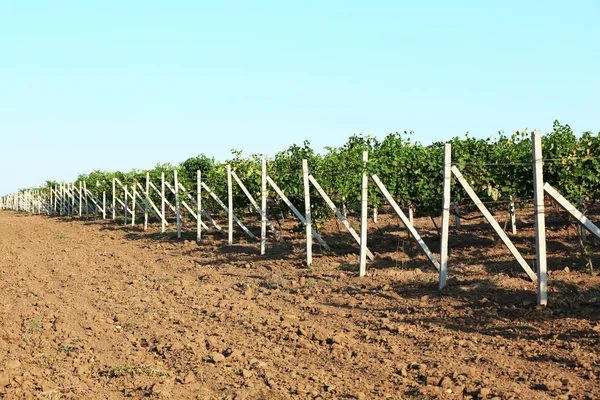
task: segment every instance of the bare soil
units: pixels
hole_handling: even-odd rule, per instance
[[[600,399],[598,346],[600,342],[600,279],[589,272],[574,229],[560,212],[548,219],[550,288],[548,308],[536,308],[536,287],[483,220],[463,220],[463,228],[451,231],[450,278],[446,290],[437,290],[437,274],[393,215],[380,215],[378,224],[370,224],[370,247],[376,255],[366,278],[357,277],[358,246],[333,220],[326,225],[324,235],[335,251],[323,255],[315,244],[314,265],[306,268],[303,236],[290,220],[283,224],[284,243],[269,242],[267,256],[258,256],[258,244],[236,233],[235,245],[228,248],[226,237],[219,233],[207,234],[198,245],[189,231],[181,241],[152,227],[148,232],[108,222],[35,216],[2,211],[0,221],[0,398],[81,399],[161,398],[186,399],[375,399],[379,398]],[[523,219],[513,240],[531,265],[536,255],[532,220]],[[415,224],[436,254],[440,243],[431,219],[418,219]],[[596,255],[591,261],[600,266]]]

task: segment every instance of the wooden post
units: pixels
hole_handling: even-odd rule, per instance
[[[232,185],[231,166],[227,164],[227,179],[228,201],[228,245],[232,247],[233,241],[233,202]]]
[[[133,184],[132,197],[132,221],[131,226],[133,227],[135,226],[136,208],[137,191],[137,187],[135,183]]]
[[[512,233],[513,235],[517,233],[516,222],[516,217],[514,201],[511,201],[509,205],[509,210],[511,223],[511,227]]]
[[[175,195],[176,209],[177,231],[177,238],[181,238],[181,215],[180,211],[179,190],[178,175],[177,170],[174,170],[174,183],[175,187],[174,189]]]
[[[266,210],[267,204],[267,181],[266,177],[267,173],[266,163],[266,159],[264,156],[261,161],[261,206],[260,210],[261,222],[261,229],[260,250],[260,254],[264,255],[266,251],[266,236],[267,214]]]
[[[376,206],[374,204],[373,211],[373,221],[376,225],[378,222],[378,210]]]
[[[543,178],[543,167],[542,152],[541,135],[539,131],[535,130],[532,134],[533,152],[533,169],[534,191],[534,204],[536,235],[536,256],[537,276],[538,296],[537,294],[538,305],[547,306],[547,271],[546,248],[545,225],[544,185]]]
[[[366,170],[368,158],[368,151],[364,151],[362,157],[363,165],[363,169],[361,191],[361,215],[360,238],[360,255],[359,276],[366,276],[367,241],[368,225],[368,178]]]
[[[148,171],[146,174],[145,196],[145,200],[144,219],[144,231],[146,231],[148,227],[149,211],[149,198],[150,194],[149,189],[150,175]]]
[[[128,213],[128,192],[127,185],[124,185],[123,190],[124,188],[124,225],[127,225]]]
[[[305,209],[306,231],[306,243],[307,253],[306,258],[307,266],[310,266],[312,263],[312,232],[311,234],[312,227],[311,222],[312,218],[311,214],[310,193],[310,188],[308,174],[308,164],[306,159],[302,159],[302,167],[304,188],[305,200]]]
[[[201,229],[202,221],[201,217],[202,213],[201,212],[202,208],[201,195],[201,170],[197,170],[197,225],[197,242],[200,243],[201,239]]]
[[[460,229],[461,227],[460,214],[460,210],[459,201],[455,199],[454,203],[455,219],[455,223],[456,229]]]
[[[448,258],[449,221],[450,200],[451,192],[451,143],[446,143],[444,147],[443,168],[443,187],[442,210],[442,228],[440,250],[440,259],[439,282],[438,286],[441,291],[446,285],[447,280]]]
[[[116,217],[116,193],[115,182],[115,178],[113,178],[112,181],[112,220],[114,221]]]
[[[409,221],[412,225],[413,224],[413,220],[414,216],[413,207],[414,206],[410,205],[408,211],[408,215]]]
[[[161,211],[162,215],[161,226],[161,232],[165,234],[166,226],[166,217],[165,200],[166,202],[165,195],[165,175],[163,171],[161,174]]]
[[[106,218],[106,191],[103,191],[103,205],[102,209],[103,219],[104,221]]]

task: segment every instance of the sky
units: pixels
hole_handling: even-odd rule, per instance
[[[600,130],[600,1],[587,1],[353,1],[113,1],[20,1],[0,2],[0,171],[0,195],[44,184],[45,179],[72,182],[81,173],[152,168],[158,163],[178,163],[202,153],[224,161],[234,149],[269,155],[309,139],[314,149],[343,145],[352,134],[371,134],[381,139],[391,132],[414,131],[413,139],[428,143],[465,135],[487,137],[524,129],[550,131],[554,120],[570,124],[576,133]]]

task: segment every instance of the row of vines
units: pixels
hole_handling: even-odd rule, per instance
[[[370,174],[377,174],[400,205],[405,207],[412,206],[419,216],[441,215],[443,141],[427,145],[414,140],[412,133],[392,133],[380,141],[371,136],[353,135],[342,147],[328,147],[323,155],[314,151],[306,140],[302,145],[293,145],[268,160],[268,173],[295,204],[303,203],[302,160],[307,158],[310,171],[336,203],[345,205],[350,212],[360,209],[360,181],[364,168],[361,155],[365,150],[369,152],[369,161],[366,167]],[[511,201],[522,204],[530,200],[533,194],[530,135],[526,132],[517,132],[509,136],[501,133],[495,138],[478,139],[467,136],[452,138],[452,159],[485,201],[498,204]],[[180,182],[191,191],[196,191],[196,170],[201,170],[203,181],[221,198],[227,198],[226,164],[230,165],[252,194],[259,198],[261,179],[261,154],[244,156],[241,151],[233,150],[231,158],[221,162],[202,154],[185,160],[178,165],[160,164],[150,170],[133,170],[129,172],[113,172],[97,171],[79,175],[77,181],[84,181],[94,193],[112,193],[112,181],[115,176],[123,183],[131,186],[137,181],[143,185],[148,172],[153,182],[159,183],[163,172],[169,181],[173,182],[173,172],[177,169]],[[591,199],[600,198],[600,134],[585,132],[577,137],[569,126],[555,121],[553,131],[543,136],[544,178],[570,200],[577,201],[581,198]],[[313,216],[317,221],[328,216],[328,209],[319,196],[313,198]],[[238,186],[233,185],[235,209],[250,208],[249,201]],[[370,207],[378,207],[384,202],[375,186],[370,184]],[[467,201],[460,185],[453,185],[452,198]],[[272,195],[268,206],[287,210]],[[48,180],[46,187],[58,184]]]

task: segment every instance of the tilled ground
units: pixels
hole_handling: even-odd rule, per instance
[[[238,237],[232,248],[220,234],[207,235],[198,246],[195,242],[142,231],[105,222],[51,218],[4,212],[0,216],[0,398],[97,399],[146,398],[201,399],[370,399],[379,398],[600,399],[598,344],[600,340],[600,280],[583,268],[584,258],[579,255],[572,227],[549,219],[550,298],[547,309],[535,308],[535,287],[482,220],[468,223],[451,237],[450,279],[444,292],[437,291],[437,274],[391,216],[381,215],[378,225],[372,224],[371,245],[376,255],[366,278],[356,277],[358,258],[350,237],[331,223],[326,236],[336,253],[322,256],[315,245],[314,266],[305,267],[302,237],[290,229],[282,231],[286,244],[269,243],[269,255],[259,257],[257,244]],[[531,264],[534,247],[531,222],[525,221],[513,241]],[[425,241],[437,252],[439,245],[430,220],[418,220],[416,226],[424,232]]]

